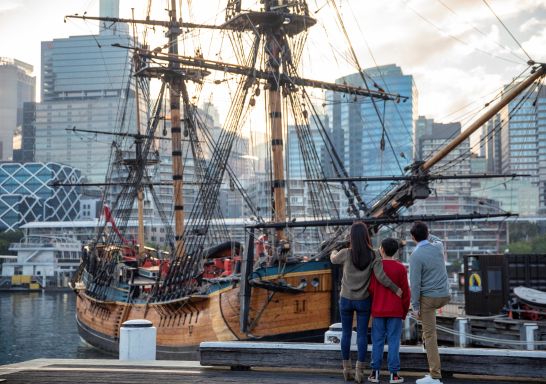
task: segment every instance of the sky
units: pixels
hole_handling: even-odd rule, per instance
[[[546,62],[546,0],[336,0],[361,67],[365,68],[393,63],[399,65],[405,74],[413,75],[419,94],[419,113],[442,123],[462,119],[461,107],[471,105],[483,105],[490,96],[526,68],[527,54],[534,60]],[[40,42],[73,35],[94,34],[98,31],[96,22],[77,20],[64,21],[64,15],[79,14],[98,15],[99,0],[0,0],[0,56],[15,58],[33,65],[39,78],[40,58]],[[303,76],[330,81],[356,71],[350,63],[348,46],[329,5],[329,0],[309,0],[308,4],[313,16],[319,20],[309,33],[308,48],[303,59],[306,63]],[[224,16],[220,0],[192,1],[194,19],[206,23],[222,23]],[[146,0],[120,0],[120,15],[129,18],[131,6],[135,8],[136,18],[143,16]],[[218,49],[214,45],[214,36],[210,44],[203,49],[206,58],[218,59]],[[152,1],[155,16],[160,16],[167,5],[167,0]],[[487,6],[491,7],[524,49],[525,54]],[[249,5],[256,1],[242,1]]]

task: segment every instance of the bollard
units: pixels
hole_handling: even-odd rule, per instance
[[[119,360],[156,360],[156,329],[150,321],[146,320],[130,320],[123,323],[120,330],[119,351]]]
[[[527,350],[535,350],[535,333],[538,329],[538,327],[537,323],[524,323],[521,325],[520,332],[520,338],[521,340],[526,342],[525,346],[523,347]]]
[[[330,326],[328,331],[325,332],[324,337],[324,344],[339,344],[341,341],[342,328],[341,323],[335,323]],[[357,335],[355,331],[352,331],[351,344],[352,346],[356,346],[356,341]]]
[[[456,333],[454,336],[454,345],[458,347],[463,347],[461,348],[467,347],[468,343],[467,339],[468,327],[468,319],[463,317],[457,317],[454,323],[454,329]]]
[[[415,323],[415,319],[414,321],[408,314],[405,319],[404,322],[403,328],[404,342],[409,343],[407,342],[412,342],[417,340],[416,329],[416,325],[411,323]]]

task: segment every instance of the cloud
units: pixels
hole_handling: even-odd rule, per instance
[[[0,13],[7,12],[14,10],[23,6],[22,1],[10,0],[3,0],[0,4]]]
[[[544,48],[546,45],[546,29],[542,29],[542,31],[538,34],[536,34],[526,41],[523,42],[522,45],[524,48],[531,56],[535,61],[542,62],[546,60],[546,55],[544,52]]]
[[[432,69],[428,67],[413,68],[413,72],[419,93],[419,113],[428,117],[433,117],[440,122],[461,121],[468,112],[470,106],[477,109],[484,105],[492,93],[501,88],[503,81],[501,75],[493,74],[486,68],[477,66],[470,70],[449,66]],[[461,113],[452,113],[459,109]]]
[[[532,32],[537,29],[546,27],[546,21],[544,20],[540,20],[535,17],[532,17],[532,18],[526,21],[520,26],[519,30],[522,32]]]

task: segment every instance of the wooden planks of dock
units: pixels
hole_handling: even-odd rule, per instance
[[[299,343],[237,342],[205,342],[200,345],[201,364],[215,366],[249,367],[322,368],[335,369],[341,366],[341,356],[338,344]],[[525,351],[500,349],[466,348],[439,348],[442,364],[442,371],[447,374],[468,374],[538,378],[546,378],[546,351]],[[401,358],[401,371],[429,372],[425,353],[422,347],[402,346],[400,350]],[[356,349],[352,347],[352,360],[356,362]],[[385,355],[383,363],[387,364]]]
[[[203,367],[197,362],[175,361],[135,361],[131,362],[112,360],[44,359],[39,359],[17,364],[0,366],[0,381],[6,384],[48,384],[52,383],[129,384],[167,383],[172,384],[237,383],[251,384],[256,383],[271,384],[275,383],[298,384],[311,383],[315,384],[330,383],[343,383],[340,369],[331,370],[321,369],[274,368],[270,369],[259,368],[248,371],[233,371],[226,367]],[[469,376],[458,376],[441,380],[446,384],[460,384],[464,383],[483,384],[510,384],[522,382],[511,379],[504,379],[492,381],[485,377]],[[406,383],[412,383],[418,377],[415,373],[406,373]],[[531,379],[524,382],[546,382],[545,380]],[[388,382],[387,377],[383,377],[383,382]]]

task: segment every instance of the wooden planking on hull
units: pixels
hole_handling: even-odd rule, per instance
[[[158,350],[163,347],[172,348],[193,347],[204,341],[248,340],[257,337],[274,337],[282,335],[319,331],[329,328],[330,322],[331,273],[329,269],[292,273],[284,279],[287,284],[295,286],[301,283],[302,279],[315,282],[306,286],[301,293],[289,293],[273,292],[266,289],[254,289],[251,302],[251,330],[249,334],[242,334],[239,329],[239,314],[240,308],[238,287],[228,287],[212,293],[208,297],[198,296],[167,303],[141,304],[111,303],[106,304],[95,300],[82,292],[78,293],[77,308],[78,322],[91,331],[117,343],[119,335],[119,328],[124,321],[132,319],[146,319],[151,321],[157,329],[157,344]],[[97,342],[89,341],[93,345]]]

